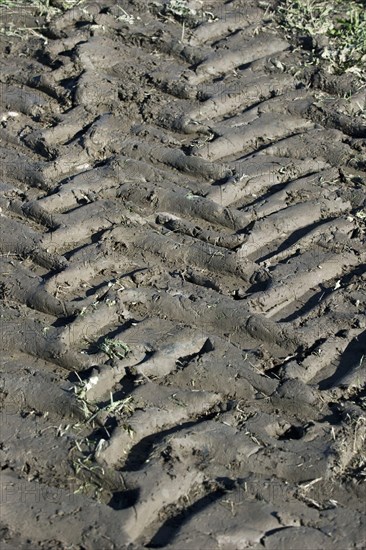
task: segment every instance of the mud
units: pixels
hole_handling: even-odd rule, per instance
[[[0,279],[1,351],[1,548],[86,550],[154,547],[171,549],[364,548],[366,543],[365,490],[366,431],[365,376],[365,89],[351,78],[336,80],[318,68],[309,69],[305,51],[287,42],[263,2],[188,2],[191,11],[184,20],[165,2],[96,0],[63,13],[29,41],[2,36],[0,117],[1,193]]]

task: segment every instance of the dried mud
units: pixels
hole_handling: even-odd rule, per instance
[[[350,80],[346,99],[343,79],[338,90],[333,76],[306,67],[304,53],[286,41],[260,2],[188,2],[194,12],[184,22],[169,9],[169,2],[99,0],[85,3],[52,20],[41,37],[31,36],[27,41],[1,36],[1,236],[0,240],[1,344],[1,548],[90,550],[127,548],[216,549],[364,548],[366,543],[365,492],[366,381],[365,262],[365,89]]]

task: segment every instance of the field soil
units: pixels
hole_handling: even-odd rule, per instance
[[[366,465],[366,269],[365,224],[366,146],[365,87],[351,74],[332,76],[320,65],[308,65],[308,52],[290,43],[276,21],[276,11],[261,1],[191,1],[183,12],[180,2],[95,0],[85,2],[53,18],[42,30],[21,36],[1,35],[0,157],[1,165],[0,195],[1,499],[0,537],[2,550],[97,550],[159,548],[176,550],[307,549],[360,549],[366,546],[365,487]],[[13,19],[30,28],[39,25],[42,18],[23,13]]]

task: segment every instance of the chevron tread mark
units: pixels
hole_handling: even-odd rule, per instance
[[[263,2],[189,2],[184,24],[175,2],[97,1],[78,5],[53,19],[40,36],[25,42],[3,38],[0,146],[1,168],[0,303],[1,377],[1,537],[4,548],[118,549],[123,548],[288,548],[309,539],[309,547],[362,548],[365,540],[364,492],[366,419],[365,408],[365,121],[362,112],[365,89],[350,82],[348,100],[323,73],[308,74],[303,51],[294,48],[278,31],[272,10],[263,10]]]

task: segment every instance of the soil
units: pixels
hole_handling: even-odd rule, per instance
[[[40,34],[24,38],[1,36],[0,152],[2,165],[0,262],[1,366],[1,546],[3,550],[161,548],[202,550],[364,548],[366,544],[365,489],[366,383],[365,122],[365,89],[351,78],[337,82],[321,68],[307,66],[307,52],[287,43],[270,12],[258,1],[189,2],[192,12],[184,21],[163,2],[93,0],[54,18]]]

